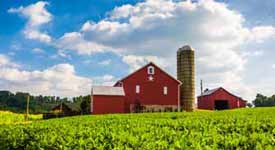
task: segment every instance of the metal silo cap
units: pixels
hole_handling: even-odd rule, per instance
[[[194,50],[190,45],[186,45],[184,46],[180,48],[179,47],[179,51],[191,50],[194,51]]]

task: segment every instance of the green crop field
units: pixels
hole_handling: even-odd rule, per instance
[[[12,112],[6,111],[0,111],[0,125],[6,125],[17,124],[21,124],[30,123],[35,120],[39,120],[42,119],[42,115],[29,115],[29,121],[27,122],[25,122],[25,115],[23,114],[17,114]]]
[[[21,149],[28,149],[32,150],[45,149],[78,149],[138,149],[143,150],[164,149],[220,149],[252,149],[275,150],[275,108],[256,108],[254,109],[242,109],[216,112],[200,111],[189,113],[151,113],[135,114],[91,116],[79,116],[60,119],[54,119],[42,121],[33,121],[28,124],[0,124],[0,150]]]

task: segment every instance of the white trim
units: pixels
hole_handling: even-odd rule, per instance
[[[140,85],[136,85],[136,94],[139,94],[140,92]]]
[[[168,95],[168,88],[169,87],[165,86],[163,88],[163,93],[164,95]]]

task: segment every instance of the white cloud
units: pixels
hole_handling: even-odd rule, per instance
[[[17,68],[21,66],[17,64],[12,62],[9,57],[5,56],[7,55],[0,54],[0,68],[5,67],[12,67]]]
[[[250,37],[251,39],[252,40],[253,40],[259,43],[263,43],[264,41],[264,40],[272,38],[275,38],[275,28],[272,26],[259,26],[252,28]]]
[[[50,22],[52,20],[52,16],[47,10],[45,7],[49,4],[48,2],[40,1],[38,2],[25,7],[21,6],[18,8],[11,8],[7,11],[10,13],[18,13],[24,17],[28,20],[24,30],[23,32],[26,38],[29,39],[33,39],[38,40],[42,42],[49,43],[53,40],[52,39],[47,33],[43,32],[40,31],[40,27],[45,24]]]
[[[85,31],[83,32],[90,30],[90,29],[92,26],[93,22],[88,21],[86,22],[82,25],[81,31]]]
[[[138,69],[146,64],[150,62],[153,62],[160,66],[164,68],[167,67],[166,62],[165,64],[165,60],[163,60],[155,56],[143,56],[129,55],[125,55],[127,56],[123,56],[122,61],[128,64],[129,64],[130,70],[128,71],[132,72]]]
[[[243,57],[255,56],[253,57],[262,56],[264,54],[264,50],[256,50],[252,51],[247,51],[243,52],[242,56],[243,54]]]
[[[74,66],[67,64],[58,64],[44,70],[37,70],[31,71],[23,70],[5,65],[7,67],[1,67],[0,69],[1,89],[6,89],[10,90],[14,92],[19,91],[30,92],[35,95],[42,94],[47,95],[68,96],[70,97],[80,95],[85,95],[90,93],[90,88],[92,81],[91,79],[84,77],[78,76],[75,71]]]
[[[114,85],[117,80],[117,78],[116,78],[112,75],[107,74],[102,76],[93,77],[93,85],[101,85],[110,86]]]
[[[98,63],[98,64],[103,65],[110,65],[111,63],[111,59],[106,59],[108,60],[104,60]]]
[[[40,32],[41,31],[30,29],[31,30],[27,29],[22,32],[25,34],[26,38],[34,40],[38,40],[42,42],[49,43],[53,40],[52,39],[48,34]]]
[[[61,37],[59,39],[56,43],[56,47],[63,50],[70,50],[75,51],[79,54],[89,54],[89,55],[94,53],[103,52],[103,51],[108,49],[107,47],[93,42],[88,41],[84,39],[83,38],[81,34],[82,33],[74,32],[70,32],[72,33],[67,33],[65,34]]]
[[[44,50],[40,48],[34,48],[31,50],[35,53],[44,53]]]
[[[275,69],[275,64],[274,65],[273,63],[272,68]]]

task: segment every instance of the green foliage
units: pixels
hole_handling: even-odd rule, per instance
[[[90,95],[89,95],[82,97],[80,105],[82,114],[90,114],[91,110],[90,112],[91,108],[90,110],[91,106],[91,100]]]
[[[275,106],[275,95],[274,95],[270,97],[265,96],[261,94],[257,94],[256,98],[253,102],[253,103],[255,106],[256,107],[264,107]]]
[[[0,91],[0,110],[6,110],[19,113],[24,113],[26,109],[26,97],[30,95],[30,113],[44,113],[48,112],[54,107],[62,103],[62,102],[69,103],[74,105],[78,105],[80,108],[81,103],[84,102],[83,107],[83,114],[87,114],[87,112],[90,112],[90,97],[89,95],[85,96],[83,96],[73,97],[72,100],[67,100],[69,99],[65,97],[63,98],[52,96],[43,96],[41,95],[37,96],[33,96],[28,93],[16,92],[18,93],[14,94],[8,91]]]
[[[275,149],[275,108],[252,108],[250,109],[240,109],[236,110],[212,112],[204,111],[189,113],[182,112],[176,113],[150,113],[114,115],[105,115],[72,117],[35,122],[25,125],[0,125],[0,149],[50,149],[54,150],[69,149],[135,149],[146,150],[159,149],[164,150],[169,149],[173,150],[186,149],[215,149],[220,150],[224,149],[228,150],[243,149],[256,149],[271,150]]]

